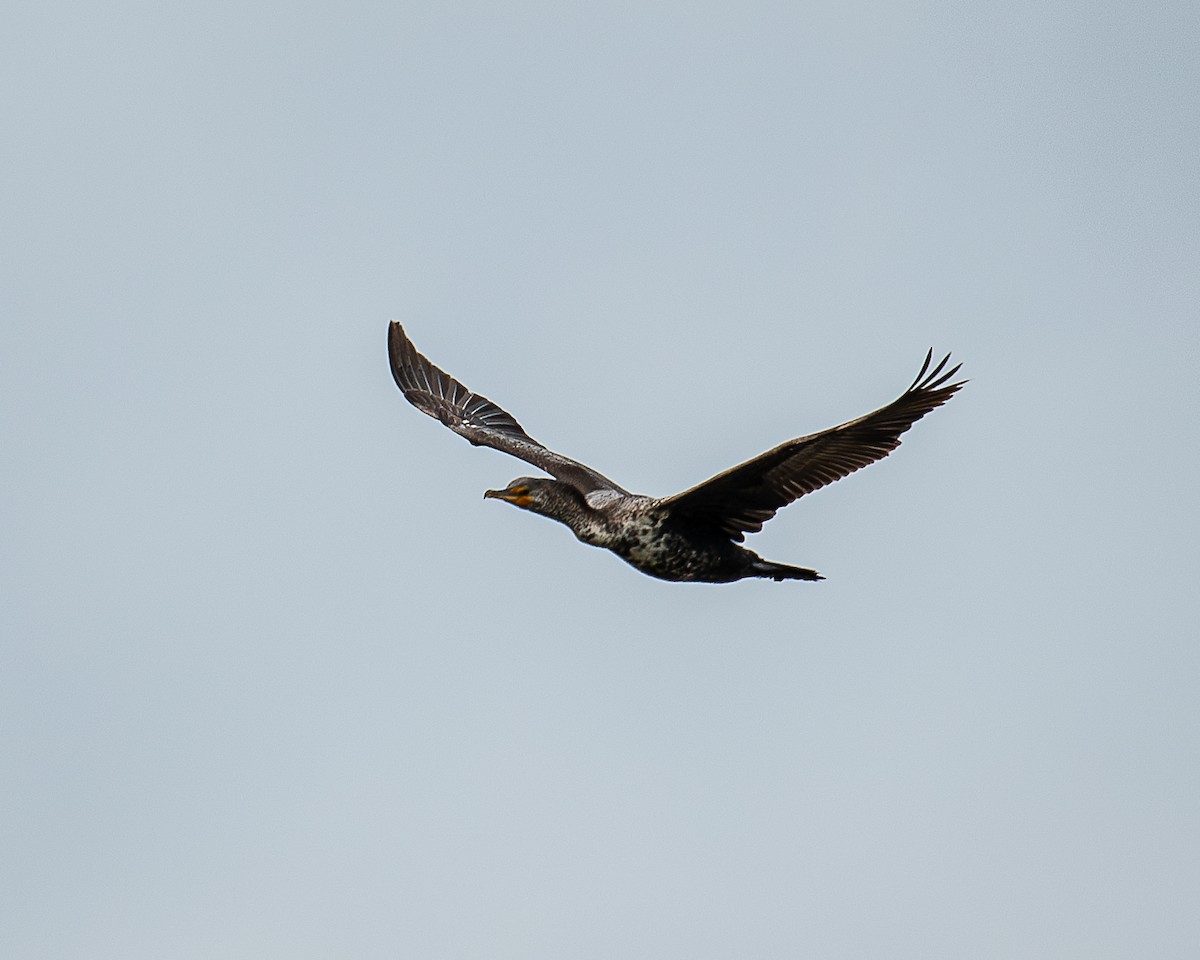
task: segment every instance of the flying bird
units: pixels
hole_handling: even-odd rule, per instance
[[[814,581],[824,579],[816,570],[767,561],[741,545],[747,533],[756,533],[780,508],[890,454],[900,443],[900,438],[916,421],[951,398],[967,381],[949,383],[961,365],[946,370],[949,354],[931,370],[932,350],[928,353],[914,382],[898,399],[872,413],[827,430],[791,440],[674,496],[659,498],[631,493],[590,467],[551,450],[531,438],[510,414],[439,369],[416,350],[398,321],[390,323],[388,340],[390,364],[395,381],[409,403],[474,444],[494,448],[534,465],[552,477],[518,477],[501,490],[487,490],[483,497],[498,499],[566,524],[583,543],[608,549],[645,574],[669,581],[725,583],[751,577]]]

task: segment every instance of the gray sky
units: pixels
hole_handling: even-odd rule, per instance
[[[1200,941],[1200,713],[1195,574],[1200,265],[1198,17],[1194,3],[888,3],[831,4],[20,4],[6,18],[0,163],[3,639],[0,656],[0,956],[51,958],[870,958],[1189,958]],[[955,351],[972,383],[885,461],[783,511],[751,545],[768,558],[818,568],[827,582],[690,586],[654,582],[546,520],[480,498],[528,468],[465,443],[404,404],[386,369],[385,328],[396,317],[434,361],[511,411],[535,437],[642,493],[671,494],[786,439],[868,412],[907,386],[928,347]]]

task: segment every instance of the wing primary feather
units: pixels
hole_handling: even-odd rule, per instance
[[[957,374],[962,364],[958,364],[945,373],[937,380],[927,385],[926,389],[931,390],[936,389],[940,387]],[[950,358],[947,355],[947,360]]]
[[[948,353],[939,363],[927,377],[927,383],[933,381],[939,374],[946,365],[950,358]]]
[[[932,359],[933,351],[932,346],[927,353],[921,368],[916,377],[906,392],[910,391],[918,386],[928,369]]]

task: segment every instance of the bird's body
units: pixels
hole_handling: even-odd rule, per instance
[[[642,572],[661,579],[676,581],[729,582],[749,576],[773,575],[779,579],[821,579],[814,571],[768,563],[727,537],[676,519],[662,499],[602,490],[585,496],[568,484],[547,478],[519,478],[503,491],[487,491],[484,495],[517,503],[528,495],[532,501],[526,508],[567,525],[581,542],[610,550]]]
[[[948,356],[930,373],[931,352],[915,382],[898,400],[865,417],[822,432],[793,440],[673,497],[656,498],[630,493],[589,467],[551,451],[528,436],[512,416],[441,371],[415,350],[398,322],[389,328],[389,354],[394,380],[411,403],[475,444],[491,446],[550,472],[554,479],[521,477],[503,490],[488,490],[483,496],[503,500],[567,525],[581,542],[610,550],[642,572],[666,581],[729,582],[749,577],[812,580],[824,579],[814,570],[769,562],[741,545],[745,534],[755,532],[782,506],[884,456],[899,445],[899,436],[917,419],[948,400],[963,383],[946,384],[959,367],[943,372]]]

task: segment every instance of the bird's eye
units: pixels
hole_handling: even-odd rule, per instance
[[[521,496],[528,494],[528,487],[523,485],[511,488],[511,492],[516,495]]]

